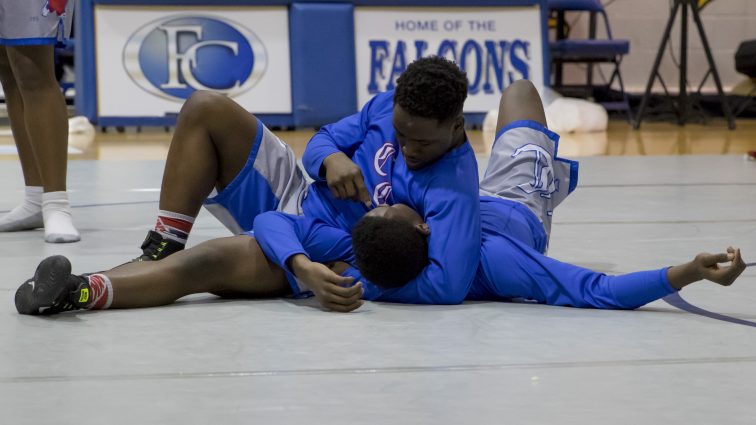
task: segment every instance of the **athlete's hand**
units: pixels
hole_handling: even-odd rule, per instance
[[[731,285],[736,279],[746,268],[739,249],[731,247],[729,247],[726,253],[714,254],[702,253],[697,255],[693,262],[696,266],[697,270],[700,274],[701,278],[726,286]],[[732,263],[728,266],[723,267],[719,264],[728,262]]]
[[[349,287],[345,287],[353,282],[353,277],[343,277],[335,273],[328,267],[322,264],[310,261],[306,256],[300,254],[292,257],[290,264],[293,272],[309,289],[324,308],[340,312],[350,312],[363,305],[362,297],[363,293],[361,282]]]
[[[326,157],[323,163],[325,169],[326,179],[329,188],[334,197],[338,199],[346,199],[361,202],[369,207],[371,204],[371,197],[365,185],[363,175],[360,169],[351,159],[341,152],[337,152]]]

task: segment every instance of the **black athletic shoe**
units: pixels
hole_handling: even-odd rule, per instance
[[[65,256],[53,256],[45,259],[38,266],[33,277],[22,284],[18,289],[15,295],[15,303],[17,310],[20,314],[36,315],[43,314],[52,314],[82,308],[70,299],[71,292],[76,290],[84,279],[71,274],[71,264]]]
[[[147,261],[157,261],[184,249],[185,245],[171,239],[165,238],[159,233],[151,230],[148,234],[141,246],[143,253],[140,257],[135,258],[132,262]]]

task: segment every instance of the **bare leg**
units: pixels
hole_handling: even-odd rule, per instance
[[[41,176],[41,180],[45,192],[66,191],[66,182],[68,123],[65,102],[54,74],[53,53],[53,46],[48,45],[40,46],[7,46],[6,51],[22,102],[21,108],[14,109],[13,114],[23,113],[26,132],[17,131],[21,123],[13,123],[14,137],[20,138],[22,144],[29,142],[36,160],[36,168]],[[25,167],[25,177],[27,172],[33,176],[33,168],[28,163]],[[28,156],[28,147],[24,146],[24,154],[19,147],[20,155]],[[11,120],[21,120],[17,116]],[[15,103],[19,103],[17,97]]]
[[[534,85],[529,80],[518,80],[507,87],[502,94],[499,107],[499,112],[497,122],[497,132],[510,123],[519,120],[532,120],[546,126],[546,121],[544,109],[541,99]]]
[[[42,179],[39,173],[24,119],[24,103],[9,61],[8,55],[4,46],[0,46],[0,82],[3,88],[8,114],[13,135],[20,159],[26,186],[42,186]]]
[[[169,151],[161,188],[160,209],[194,217],[198,214],[203,202],[215,186],[220,191],[229,184],[243,168],[246,163],[257,133],[257,122],[255,117],[231,99],[216,93],[200,91],[193,94],[182,107]]]
[[[282,269],[267,260],[255,239],[248,236],[236,236],[208,241],[186,250],[178,252],[160,261],[130,263],[103,273],[111,280],[113,291],[113,302],[110,308],[133,308],[159,306],[169,304],[182,297],[190,294],[209,292],[224,296],[258,298],[283,296],[291,292]]]
[[[55,243],[77,242],[81,238],[72,223],[70,207],[66,190],[68,123],[65,102],[54,74],[53,55],[53,46],[49,45],[6,46],[5,50],[22,104],[22,109],[17,109],[14,113],[23,112],[23,121],[26,133],[20,132],[21,136],[20,153],[24,167],[25,179],[29,180],[35,168],[38,172],[44,192],[41,202],[46,242]],[[28,162],[24,165],[29,149],[22,147],[25,139],[27,141],[35,161],[34,168]],[[20,230],[37,227],[37,222],[21,226],[11,225],[9,230]],[[15,134],[21,123],[16,122],[13,129]]]

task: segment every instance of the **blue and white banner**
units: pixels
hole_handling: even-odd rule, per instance
[[[357,68],[358,107],[366,102],[376,93],[393,88],[397,78],[409,63],[420,57],[439,55],[455,61],[468,74],[469,90],[464,112],[486,112],[497,107],[502,90],[512,82],[521,79],[530,79],[541,91],[544,79],[544,58],[540,9],[536,6],[528,7],[485,8],[359,7],[355,9],[355,36]]]
[[[163,116],[167,113],[177,113],[186,99],[196,90],[212,90],[227,94],[247,109],[257,113],[292,113],[291,92],[288,12],[285,7],[244,7],[240,8],[208,7],[179,7],[99,6],[95,10],[96,52],[98,108],[98,116],[136,117]]]

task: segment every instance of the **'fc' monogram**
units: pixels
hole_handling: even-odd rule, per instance
[[[179,78],[179,72],[188,85],[197,90],[213,90],[222,92],[231,91],[240,87],[239,81],[235,82],[234,86],[221,90],[210,88],[205,86],[196,79],[192,71],[197,67],[197,53],[199,49],[209,46],[221,46],[227,48],[232,51],[235,56],[238,56],[238,42],[216,40],[212,41],[202,41],[202,26],[186,25],[188,26],[161,26],[157,28],[166,33],[167,38],[168,62],[168,81],[160,86],[162,89],[183,89],[188,86],[182,83]],[[183,53],[179,52],[177,39],[180,33],[193,33],[199,42],[194,44]]]

